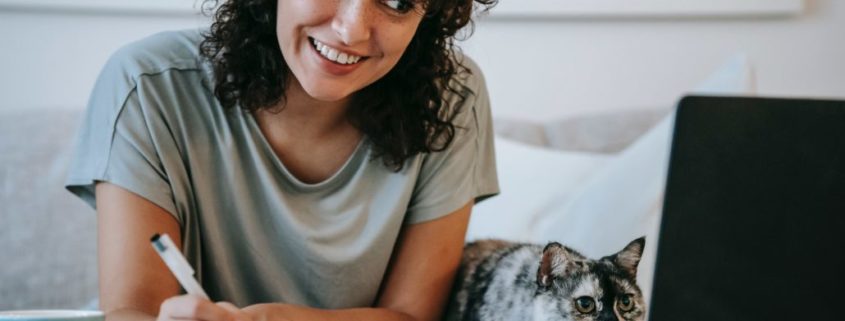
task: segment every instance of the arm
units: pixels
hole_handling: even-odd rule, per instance
[[[98,222],[98,256],[100,308],[106,315],[107,321],[143,321],[155,319],[161,305],[165,299],[179,294],[180,286],[151,246],[148,240],[155,233],[167,233],[172,236],[177,246],[181,246],[180,230],[177,221],[168,212],[139,196],[113,184],[101,182],[96,185],[96,199]]]
[[[240,310],[227,303],[214,303],[186,295],[178,296],[181,287],[149,244],[149,236],[157,232],[171,234],[181,248],[179,223],[166,211],[145,199],[110,183],[98,183],[96,190],[97,196],[99,247],[100,309],[106,313],[107,321],[197,320],[220,321],[238,321],[339,320],[398,320],[421,321],[438,320],[443,312],[461,256],[472,203],[444,217],[428,222],[406,226],[402,230],[378,299],[375,307],[337,310],[324,310],[285,304],[263,304],[251,306]]]
[[[472,203],[472,201],[460,209],[444,217],[432,221],[406,226],[402,230],[387,273],[384,279],[380,295],[375,307],[369,308],[334,310],[323,310],[284,304],[266,304],[250,306],[244,309],[255,321],[344,320],[398,320],[431,321],[440,319],[450,292],[453,280],[459,266]]]
[[[207,300],[187,295],[179,296],[181,286],[149,243],[149,237],[155,233],[166,233],[172,236],[174,243],[181,248],[181,236],[179,224],[167,211],[140,196],[110,183],[101,182],[96,185],[96,195],[98,222],[98,248],[100,299],[100,308],[106,315],[107,321],[159,321],[178,320],[182,321],[199,320],[245,321],[250,318],[234,306],[226,302],[213,303]]]

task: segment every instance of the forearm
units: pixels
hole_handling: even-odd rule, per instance
[[[419,321],[408,314],[383,308],[362,308],[327,310],[287,304],[260,304],[247,307],[242,310],[252,317],[253,321],[331,321],[335,320],[350,321]]]
[[[134,309],[124,308],[107,312],[105,315],[105,321],[156,321],[156,316],[148,314],[144,312]]]

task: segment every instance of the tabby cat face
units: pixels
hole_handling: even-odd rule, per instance
[[[633,241],[618,253],[595,260],[589,259],[575,251],[556,243],[550,243],[544,250],[537,276],[539,289],[535,302],[535,320],[577,320],[582,321],[631,320],[641,321],[645,319],[645,304],[640,290],[636,283],[636,271],[644,246],[644,237]]]

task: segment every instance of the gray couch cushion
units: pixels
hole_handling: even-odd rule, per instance
[[[81,308],[97,295],[96,265],[96,215],[92,209],[64,189],[63,183],[75,136],[75,131],[81,120],[81,110],[44,109],[0,111],[0,245],[0,261],[4,265],[0,270],[0,309],[63,308]]]
[[[671,109],[667,108],[652,108],[648,109],[638,109],[600,112],[545,120],[541,122],[517,119],[499,118],[494,119],[494,124],[497,135],[531,145],[566,151],[606,154],[614,154],[623,150],[667,115]]]

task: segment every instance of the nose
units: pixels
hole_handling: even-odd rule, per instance
[[[372,6],[372,1],[366,0],[341,0],[334,18],[331,24],[332,28],[336,33],[344,44],[348,45],[352,45],[369,39],[371,32],[371,12],[375,9],[370,7]]]

